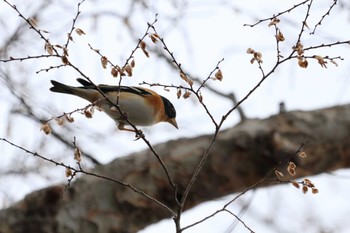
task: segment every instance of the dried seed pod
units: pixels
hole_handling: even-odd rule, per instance
[[[284,41],[285,39],[285,38],[282,32],[279,30],[276,36],[277,41]]]
[[[92,118],[93,115],[91,111],[87,108],[85,108],[83,112],[86,118]]]
[[[73,43],[74,41],[72,35],[69,33],[67,33],[68,40],[72,41]]]
[[[263,63],[262,57],[262,53],[260,52],[258,52],[251,48],[248,48],[247,51],[248,54],[252,54],[253,56],[253,57],[250,61],[251,65],[252,64],[256,61],[259,63]]]
[[[300,188],[300,186],[298,182],[294,180],[292,181],[291,181],[293,186],[298,189]]]
[[[143,52],[146,56],[147,57],[149,58],[149,52],[145,49],[142,50]]]
[[[181,88],[178,88],[177,91],[177,98],[179,99],[181,97],[182,93]]]
[[[181,71],[180,72],[180,77],[187,83],[192,87],[193,85],[193,81],[187,77],[187,75]]]
[[[143,52],[146,56],[147,57],[149,57],[149,54],[147,50],[146,49],[146,43],[144,41],[140,41],[140,44],[139,45]]]
[[[146,43],[144,41],[140,41],[140,48],[143,50],[147,49],[146,48]]]
[[[220,81],[222,81],[223,77],[223,76],[222,72],[219,68],[215,74],[215,78]]]
[[[184,94],[183,93],[183,98],[186,99],[190,97],[191,92],[187,90],[186,90]]]
[[[36,28],[37,27],[37,23],[35,19],[36,18],[31,18],[33,17],[29,18],[28,19],[28,20],[32,27]]]
[[[47,51],[49,55],[53,55],[54,51],[53,53],[53,46],[48,42],[46,42],[45,47],[45,51]]]
[[[61,58],[62,62],[64,65],[68,65],[69,64],[69,60],[68,60],[67,56],[62,56]]]
[[[119,73],[117,69],[113,67],[111,70],[111,75],[114,77],[118,77],[118,73]]]
[[[304,181],[305,185],[309,186],[311,183],[311,182],[308,178],[304,178],[303,183]]]
[[[276,25],[281,21],[277,18],[273,18],[268,25],[269,27],[275,25]]]
[[[302,191],[305,195],[308,191],[308,187],[305,185],[303,185],[302,190]]]
[[[255,52],[254,54],[254,58],[260,63],[262,63],[262,53],[260,52]]]
[[[71,123],[74,122],[74,118],[70,115],[65,114],[64,116],[67,121]]]
[[[107,67],[108,61],[107,57],[103,56],[101,58],[101,63],[103,68],[106,69]]]
[[[135,61],[136,60],[132,59],[130,64],[133,69],[135,66]]]
[[[65,172],[66,177],[70,177],[74,174],[73,173],[71,169],[67,167],[65,171]]]
[[[79,36],[87,34],[82,30],[83,29],[78,28],[76,28],[75,31]]]
[[[297,51],[297,54],[300,56],[304,54],[303,44],[300,42],[298,42],[294,48],[295,51]]]
[[[158,35],[159,34],[154,33],[148,36],[151,38],[151,39],[153,43],[157,43],[160,38]]]
[[[128,64],[125,66],[125,71],[130,78],[132,75],[132,71],[133,71],[131,66]]]
[[[288,173],[292,176],[295,176],[296,174],[296,166],[293,162],[289,162],[288,168],[287,169]]]
[[[41,125],[41,130],[47,135],[51,133],[51,128],[48,122],[46,122]]]
[[[337,68],[338,66],[338,64],[332,59],[329,61],[336,66]]]
[[[55,122],[56,121],[59,126],[60,124],[60,126],[64,124],[64,118],[60,117],[59,118],[55,118]]]
[[[301,152],[297,155],[301,158],[306,158],[307,156],[308,155],[304,152]]]
[[[111,106],[109,110],[115,112],[119,112],[118,108],[114,106],[112,106],[112,108]]]
[[[317,188],[312,188],[312,194],[316,194],[320,192],[319,191]]]
[[[321,66],[321,67],[326,68],[327,68],[326,63],[327,65],[327,62],[322,56],[316,55],[314,57],[318,62]]]
[[[302,68],[307,68],[308,66],[308,61],[306,59],[302,58],[301,58],[299,59],[298,60],[298,65]]]
[[[78,163],[81,162],[81,150],[80,152],[79,148],[75,148],[74,151],[74,161],[75,159]]]
[[[254,49],[250,48],[248,48],[247,51],[248,54],[254,54],[255,53]]]
[[[280,181],[284,176],[284,174],[276,169],[274,172],[275,172],[275,174]]]

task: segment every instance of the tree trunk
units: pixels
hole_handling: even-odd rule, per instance
[[[207,160],[186,201],[185,210],[202,202],[244,190],[265,177],[272,168],[281,165],[281,161],[291,158],[297,166],[295,178],[326,172],[350,166],[350,104],[325,109],[307,112],[298,111],[282,113],[264,120],[256,119],[245,120],[234,127],[220,132]],[[0,233],[37,232],[104,232],[135,232],[164,218],[171,217],[169,211],[128,187],[103,179],[83,174],[68,190],[64,192],[64,185],[53,186],[29,194],[23,200],[9,208],[0,211]],[[184,138],[160,144],[155,147],[168,169],[178,188],[177,195],[169,183],[160,164],[149,149],[126,157],[118,158],[109,164],[95,168],[93,173],[106,176],[129,184],[163,203],[176,212],[175,196],[180,199],[197,165],[214,135],[205,135],[194,138]],[[301,144],[309,141],[302,149],[309,157],[302,159],[294,155]],[[280,183],[267,181],[258,185],[263,186]],[[283,173],[286,168],[279,168]]]

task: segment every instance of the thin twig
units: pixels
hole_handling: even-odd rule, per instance
[[[286,10],[278,13],[270,17],[262,19],[253,24],[245,24],[242,26],[246,26],[253,27],[263,22],[273,20],[271,19],[276,18],[287,13],[289,13],[300,6],[306,3],[311,0],[306,0],[302,2],[293,6]]]
[[[50,163],[63,168],[69,169],[77,173],[80,173],[98,178],[105,180],[110,181],[129,188],[135,192],[142,195],[163,208],[173,216],[175,216],[175,215],[174,211],[169,208],[168,206],[161,202],[157,199],[140,190],[133,186],[128,183],[102,175],[91,172],[90,172],[83,170],[81,166],[78,169],[66,164],[62,162],[58,162],[52,159],[50,159],[36,152],[33,152],[23,147],[8,140],[4,138],[0,138],[0,141],[3,141],[8,144],[29,154],[33,155],[33,156]]]
[[[75,25],[80,14],[81,14],[80,8],[81,4],[86,0],[83,0],[77,4],[77,10],[71,26],[71,28],[67,35],[67,40],[65,44],[64,48],[68,48],[69,43],[72,39],[72,34],[75,28]]]
[[[45,44],[50,44],[49,39],[46,38],[41,31],[42,30],[37,29],[34,25],[32,25],[31,21],[27,18],[18,10],[17,6],[13,5],[6,0],[2,0],[18,13],[19,17],[23,19],[29,26],[30,24],[30,29],[34,30],[40,37],[42,39],[47,43]],[[55,47],[52,47],[52,49],[56,56],[59,56],[59,54]]]
[[[307,4],[307,9],[304,20],[302,21],[302,25],[299,33],[298,36],[297,40],[295,44],[297,45],[301,42],[301,38],[305,30],[305,26],[306,27],[308,28],[307,19],[309,18],[310,14],[311,7],[313,3],[313,0],[310,0],[310,2],[311,3]]]
[[[191,224],[187,226],[182,228],[182,230],[185,230],[201,223],[207,220],[224,211],[228,211],[227,207],[249,191],[253,190],[254,189],[267,180],[274,171],[289,161],[300,152],[305,145],[309,143],[309,141],[306,141],[300,145],[296,152],[295,152],[289,156],[288,156],[283,160],[278,163],[278,165],[269,170],[264,177],[237,195],[232,199],[225,204],[222,208],[217,210],[211,214],[198,221]],[[239,221],[248,229],[253,232],[250,228],[246,226],[246,225],[238,216],[234,215],[237,219]]]
[[[25,57],[11,57],[7,59],[0,59],[0,62],[4,62],[4,63],[8,62],[19,61],[21,62],[27,60],[43,58],[57,57],[61,57],[58,55],[52,55],[46,54],[42,54],[40,55],[29,55]]]
[[[137,138],[141,138],[146,144],[155,156],[160,163],[166,175],[170,185],[174,188],[174,189],[176,193],[177,188],[175,183],[168,169],[158,153],[155,150],[149,141],[141,131],[131,122],[127,119],[127,114],[123,113],[119,106],[119,96],[121,95],[117,95],[117,99],[116,103],[112,102],[99,88],[97,85],[93,84],[93,83],[89,78],[85,76],[86,79],[94,85],[104,98],[106,98],[113,106],[117,108],[117,109],[123,118],[124,117],[128,124],[135,130]],[[146,30],[144,34],[139,41],[126,60],[124,65],[121,67],[126,67],[131,59],[133,58],[135,52],[140,48],[140,44],[149,33],[149,29],[154,28],[154,25],[157,21],[157,13],[153,22],[146,25],[148,25]],[[99,50],[95,49],[89,44],[90,49],[96,52],[102,58],[103,56],[100,52]],[[112,63],[109,59],[107,59],[108,63],[114,67],[118,67]],[[118,86],[121,86],[122,76],[120,75]]]
[[[316,33],[315,32],[319,25],[320,27],[322,23],[325,18],[330,15],[330,13],[337,3],[337,0],[333,0],[333,4],[329,7],[328,11],[323,15],[322,16],[320,20],[317,24],[316,23],[313,30],[310,34],[312,35]]]
[[[205,85],[208,81],[209,80],[211,79],[214,72],[219,69],[219,65],[224,61],[224,58],[222,58],[222,59],[218,61],[216,66],[209,74],[205,80],[204,79],[198,88],[197,88],[196,92],[198,93]]]

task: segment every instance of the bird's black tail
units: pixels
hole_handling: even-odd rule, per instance
[[[73,91],[73,87],[69,86],[53,80],[51,80],[51,82],[53,85],[54,86],[50,88],[50,91],[54,92],[70,94],[74,94]]]
[[[95,88],[93,84],[88,81],[84,80],[86,79],[78,78],[77,81],[85,87],[94,87]]]

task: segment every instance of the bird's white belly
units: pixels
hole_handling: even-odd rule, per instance
[[[139,126],[149,126],[155,124],[154,113],[153,109],[149,107],[145,104],[144,99],[136,95],[132,95],[125,99],[119,99],[119,106],[122,112],[126,114],[128,120],[133,124]],[[102,108],[105,113],[111,117],[114,121],[118,122],[122,122],[127,124],[127,121],[123,120],[117,108],[116,108],[107,101],[104,100],[103,103],[97,104]],[[116,102],[116,99],[112,98],[110,99],[114,102]]]

